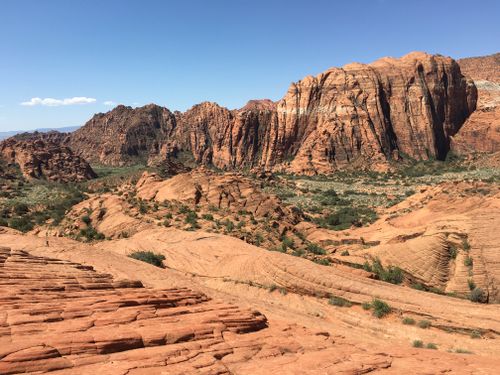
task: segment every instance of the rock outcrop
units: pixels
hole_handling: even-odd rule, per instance
[[[464,122],[476,107],[477,91],[474,85],[463,76],[457,63],[450,58],[422,53],[412,53],[399,59],[384,58],[371,64],[349,64],[342,68],[333,68],[315,77],[308,77],[291,85],[285,97],[277,103],[267,100],[250,101],[244,108],[232,111],[213,103],[201,103],[182,113],[171,114],[167,109],[152,105],[136,109],[120,106],[106,114],[99,114],[71,136],[71,144],[79,154],[89,159],[112,165],[126,164],[142,158],[156,161],[178,156],[180,152],[190,153],[196,162],[226,169],[246,167],[314,174],[349,168],[387,169],[391,161],[406,157],[417,159],[445,158],[450,146],[450,137],[456,134]]]
[[[55,132],[45,133],[36,133],[26,133],[14,136],[5,140],[0,143],[0,157],[4,159],[7,163],[19,165],[21,171],[24,176],[29,179],[46,179],[50,181],[67,182],[75,182],[87,180],[97,176],[90,166],[82,157],[75,155],[71,149],[63,144],[66,142],[67,134]]]
[[[81,128],[71,134],[69,146],[88,161],[113,166],[119,166],[139,161],[147,161],[150,156],[159,153],[161,145],[171,138],[176,126],[175,116],[167,109],[153,104],[138,108],[133,108],[120,105],[109,112],[97,114]]]
[[[500,53],[488,56],[469,58],[458,60],[462,72],[473,79],[475,84],[478,89],[478,108],[468,119],[458,133],[452,140],[452,148],[453,152],[464,155],[472,153],[494,153],[500,151]]]
[[[202,366],[207,373],[227,373],[217,359],[228,355],[233,350],[223,337],[229,333],[242,334],[261,330],[267,326],[266,318],[258,312],[240,309],[235,306],[214,301],[202,293],[180,288],[161,290],[144,289],[140,281],[124,280],[114,280],[111,275],[95,272],[92,267],[61,260],[33,256],[26,252],[0,248],[0,374],[46,372],[66,369],[68,373],[102,373],[107,364],[127,360],[109,373],[122,374],[119,368],[127,364],[131,369],[140,363],[141,367],[167,366],[183,374]],[[211,357],[209,362],[201,366],[196,365],[197,357]],[[143,348],[142,356],[133,350]]]

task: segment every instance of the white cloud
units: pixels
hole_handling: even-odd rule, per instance
[[[117,104],[116,102],[109,100],[108,101],[104,101],[103,104],[107,106],[116,106]]]
[[[22,102],[21,105],[26,106],[35,106],[39,105],[44,106],[49,106],[53,107],[58,106],[64,106],[82,104],[87,104],[96,102],[96,99],[92,98],[84,97],[75,97],[62,99],[46,98],[40,98],[36,97],[28,101]]]

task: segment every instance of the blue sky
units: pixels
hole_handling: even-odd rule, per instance
[[[1,0],[0,5],[0,131],[81,125],[95,113],[109,111],[115,102],[135,106],[153,102],[175,110],[184,110],[201,101],[210,100],[231,108],[241,107],[251,98],[269,98],[276,100],[284,95],[290,83],[310,74],[317,74],[332,66],[340,66],[353,61],[370,62],[382,56],[400,56],[414,50],[419,50],[448,55],[456,58],[489,54],[499,51],[500,31],[498,24],[500,1],[416,0],[301,1],[187,0],[180,1],[126,0],[117,1],[109,0]]]

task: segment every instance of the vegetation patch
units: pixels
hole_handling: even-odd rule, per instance
[[[164,255],[155,253],[150,251],[135,251],[128,256],[131,257],[131,258],[145,262],[160,268],[164,268],[163,261],[166,259]]]

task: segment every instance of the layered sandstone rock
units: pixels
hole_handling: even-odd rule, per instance
[[[67,369],[67,373],[102,373],[94,367],[101,366],[125,359],[130,369],[137,363],[143,367],[168,366],[180,370],[179,361],[187,372],[198,367],[196,358],[205,356],[212,359],[200,367],[218,374],[224,367],[216,360],[232,352],[231,346],[225,343],[224,334],[232,333],[241,334],[261,330],[267,326],[266,318],[260,313],[213,301],[201,293],[181,288],[158,290],[144,289],[140,281],[114,280],[110,275],[95,272],[92,267],[66,261],[33,256],[25,252],[0,247],[0,373],[5,374],[44,372]],[[121,374],[123,363],[108,373]],[[144,349],[141,356],[136,349]]]
[[[38,132],[21,134],[7,139],[0,143],[0,155],[7,163],[19,165],[21,171],[25,177],[38,179],[43,178],[50,181],[67,182],[82,181],[97,177],[95,173],[87,162],[82,158],[74,154],[70,148],[64,145],[67,135],[58,132],[42,133]]]
[[[338,169],[354,167],[373,169],[387,169],[390,160],[397,160],[403,155],[416,159],[445,158],[451,138],[475,109],[477,94],[475,86],[462,75],[456,62],[450,58],[422,53],[412,53],[400,59],[385,58],[370,64],[349,64],[342,68],[333,68],[315,77],[308,77],[291,85],[285,97],[277,103],[267,100],[250,101],[243,109],[231,111],[216,104],[207,102],[196,105],[184,113],[176,112],[175,116],[166,109],[152,105],[136,109],[120,106],[106,114],[99,114],[71,136],[71,145],[84,157],[107,164],[116,165],[147,158],[157,161],[177,156],[180,151],[190,152],[196,162],[226,169],[248,167],[285,170],[302,173],[328,173]]]
[[[456,153],[464,155],[475,153],[494,153],[500,151],[500,53],[488,56],[462,59],[458,60],[462,72],[473,79],[478,89],[478,108],[469,118],[452,141],[452,150]]]

